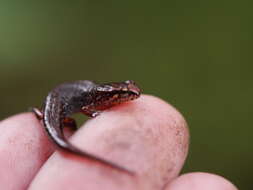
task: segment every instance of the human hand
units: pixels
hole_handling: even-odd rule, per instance
[[[0,122],[0,188],[6,190],[21,190],[25,189],[34,190],[46,189],[61,190],[69,189],[108,190],[204,190],[236,190],[236,187],[223,178],[212,174],[204,173],[189,173],[178,177],[188,152],[189,136],[187,125],[183,117],[171,106],[157,98],[150,96],[142,95],[139,99],[112,108],[106,111],[99,116],[86,122],[85,127],[80,128],[75,135],[72,136],[70,140],[75,145],[86,151],[122,166],[132,171],[136,171],[137,176],[131,176],[113,169],[70,154],[59,151],[54,152],[54,148],[53,144],[48,138],[41,124],[32,113],[26,113],[17,115]]]

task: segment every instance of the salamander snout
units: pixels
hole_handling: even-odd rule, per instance
[[[122,88],[123,91],[127,91],[131,99],[135,99],[139,97],[141,93],[141,91],[139,87],[137,86],[135,82],[131,80],[128,80],[123,83],[125,83],[125,87]]]

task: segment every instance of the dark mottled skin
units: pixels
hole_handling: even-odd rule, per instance
[[[73,153],[103,164],[110,167],[126,172],[129,174],[133,174],[134,173],[126,169],[111,162],[95,156],[85,152],[74,146],[67,141],[63,133],[63,126],[71,126],[75,129],[75,122],[70,116],[74,113],[81,112],[89,116],[94,117],[98,115],[101,111],[123,102],[124,102],[138,98],[140,95],[140,90],[133,81],[128,81],[117,83],[99,84],[86,80],[82,81],[77,81],[68,83],[64,83],[58,86],[50,92],[46,98],[44,105],[41,111],[37,108],[33,108],[33,111],[39,119],[41,119],[49,136],[58,147],[62,150]]]

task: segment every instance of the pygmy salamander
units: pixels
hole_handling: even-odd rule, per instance
[[[36,108],[32,108],[32,110],[36,115],[38,119],[42,120],[45,128],[49,136],[52,140],[60,149],[92,160],[106,165],[111,167],[128,173],[133,174],[134,173],[118,165],[83,151],[69,143],[66,139],[63,132],[63,126],[70,126],[76,129],[76,124],[74,119],[70,117],[73,113],[81,112],[88,116],[93,117],[97,116],[101,111],[123,102],[136,99],[140,96],[140,90],[134,82],[130,80],[123,82],[113,83],[97,84],[91,81],[86,80],[77,81],[68,83],[64,83],[58,86],[51,91],[46,98],[45,102],[41,110]]]

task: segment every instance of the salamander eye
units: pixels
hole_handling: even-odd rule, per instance
[[[121,90],[125,92],[129,91],[128,90],[128,88],[127,87],[123,87]]]
[[[136,83],[132,80],[129,80],[125,81],[125,84],[134,84]]]

